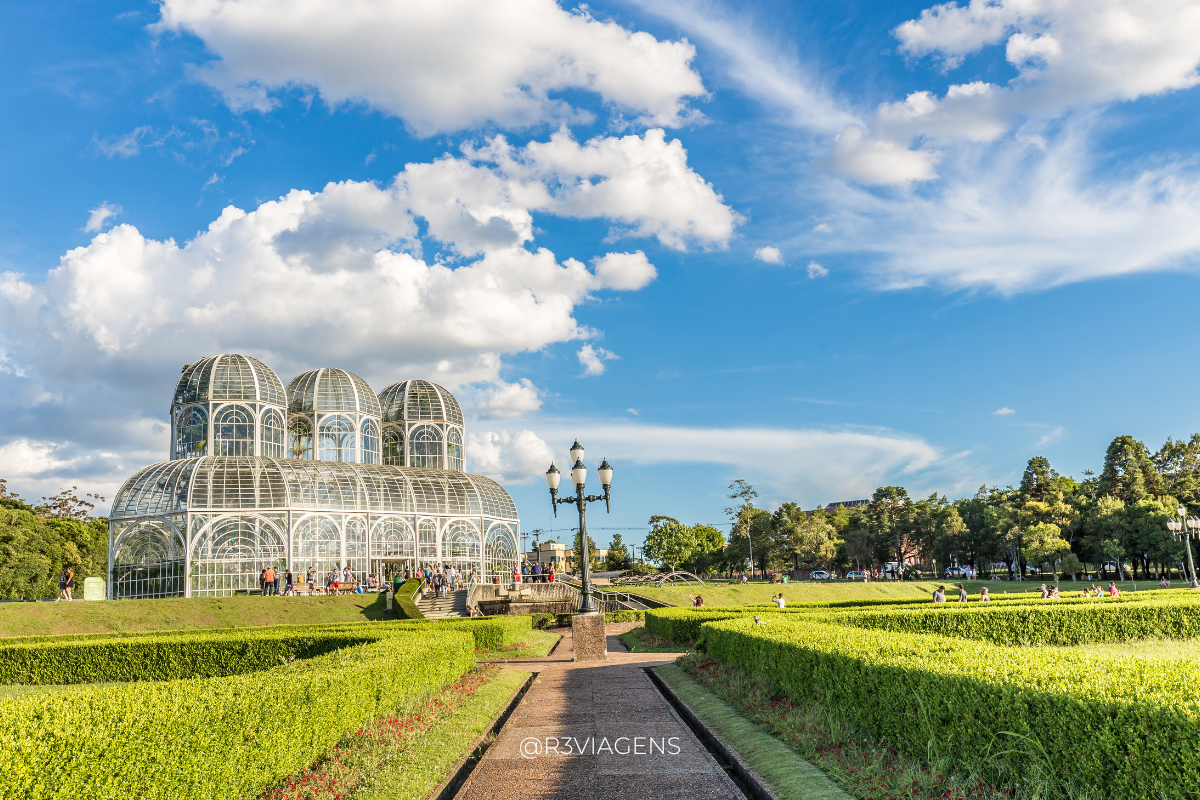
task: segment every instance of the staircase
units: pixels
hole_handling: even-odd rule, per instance
[[[436,619],[469,616],[467,605],[468,593],[466,589],[450,592],[447,597],[439,598],[432,596],[417,598],[416,605],[427,619]]]

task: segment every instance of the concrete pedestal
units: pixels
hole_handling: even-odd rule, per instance
[[[589,661],[607,661],[607,652],[604,614],[597,612],[586,614],[577,614],[572,617],[572,632],[574,661],[578,662]]]

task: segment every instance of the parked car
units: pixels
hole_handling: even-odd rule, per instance
[[[845,577],[849,580],[863,580],[865,577],[865,572],[854,570],[847,573]]]
[[[969,568],[965,567],[953,566],[945,569],[944,577],[949,578],[960,578],[969,577]]]
[[[829,572],[822,570],[817,570],[810,573],[809,578],[815,580],[828,580],[832,578]]]

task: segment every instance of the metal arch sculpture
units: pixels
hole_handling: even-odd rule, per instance
[[[685,571],[672,571],[653,574],[628,573],[619,577],[613,582],[612,586],[651,586],[659,588],[666,584],[683,583],[696,583],[702,586],[706,585],[703,580],[693,573]]]

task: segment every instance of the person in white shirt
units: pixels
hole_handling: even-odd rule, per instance
[[[779,595],[773,598],[773,600],[779,609],[784,609],[786,602],[781,592]]]

